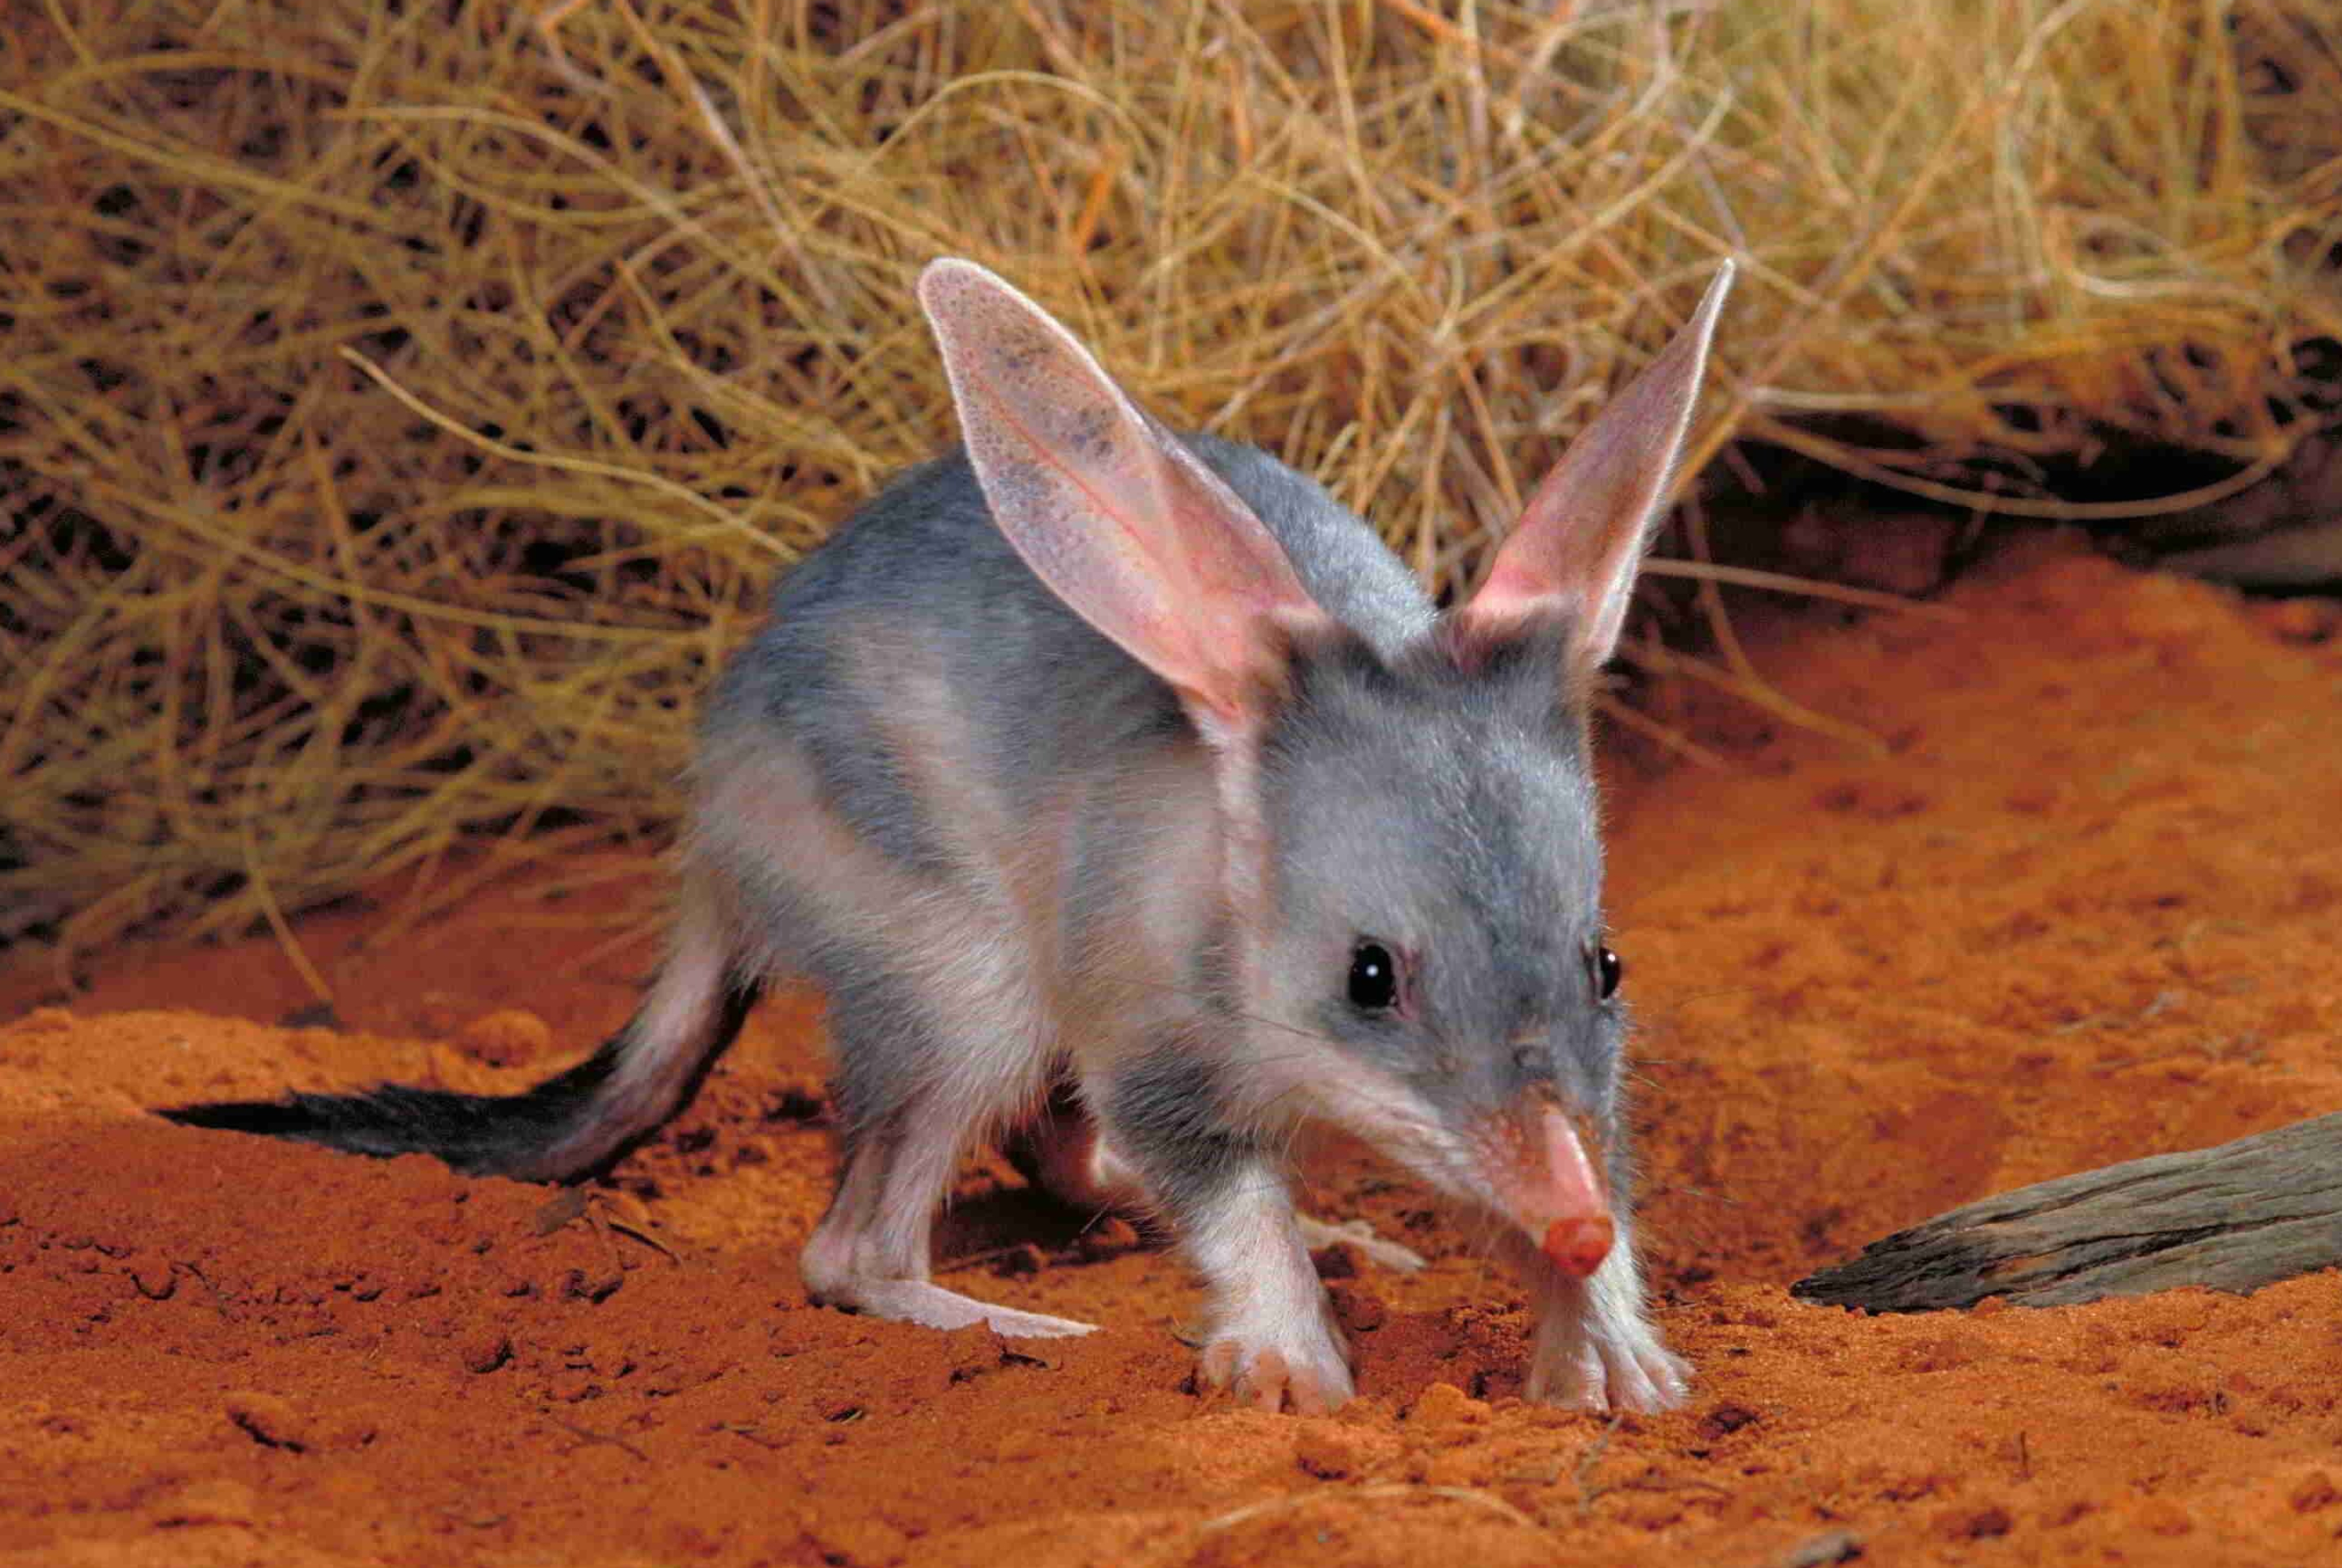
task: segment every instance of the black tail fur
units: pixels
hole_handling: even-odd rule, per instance
[[[207,1103],[161,1109],[157,1114],[173,1123],[316,1144],[347,1153],[380,1157],[415,1153],[429,1154],[466,1174],[574,1182],[612,1165],[691,1102],[714,1064],[736,1039],[763,990],[758,984],[742,984],[726,991],[720,1018],[675,1106],[659,1123],[636,1129],[623,1142],[571,1169],[554,1163],[558,1147],[596,1120],[596,1102],[629,1046],[632,1026],[603,1044],[589,1058],[516,1095],[491,1096],[389,1084],[350,1095],[293,1094],[284,1100]]]

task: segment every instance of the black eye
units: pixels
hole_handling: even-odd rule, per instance
[[[1386,1012],[1395,1006],[1399,997],[1399,979],[1396,964],[1389,949],[1375,942],[1362,942],[1354,948],[1347,983],[1347,994],[1351,1004],[1366,1013]]]
[[[1616,952],[1606,945],[1596,945],[1589,954],[1592,975],[1598,997],[1606,1001],[1615,995],[1623,979],[1624,962]]]

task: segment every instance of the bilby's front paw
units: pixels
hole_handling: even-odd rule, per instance
[[[1689,1364],[1666,1349],[1650,1327],[1639,1323],[1616,1338],[1587,1339],[1579,1336],[1539,1333],[1524,1393],[1529,1401],[1596,1412],[1611,1409],[1649,1413],[1676,1407],[1688,1398],[1691,1378]]]
[[[1214,1338],[1204,1349],[1199,1363],[1199,1378],[1207,1387],[1230,1391],[1237,1400],[1272,1413],[1287,1404],[1297,1414],[1326,1414],[1353,1397],[1355,1387],[1345,1345],[1331,1329],[1319,1323],[1289,1332],[1251,1333],[1234,1332]]]
[[[1647,1345],[1621,1353],[1615,1360],[1606,1357],[1605,1364],[1609,1399],[1614,1407],[1638,1412],[1654,1413],[1678,1407],[1689,1400],[1693,1373],[1688,1362],[1666,1350],[1653,1337]]]

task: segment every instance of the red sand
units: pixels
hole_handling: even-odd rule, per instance
[[[815,1009],[769,1005],[696,1107],[604,1190],[578,1195],[176,1128],[136,1114],[145,1104],[395,1077],[513,1086],[587,1046],[625,1014],[644,952],[608,959],[510,895],[371,946],[366,915],[335,914],[302,927],[349,1034],[271,1024],[310,998],[275,947],[113,955],[70,1012],[35,1008],[45,970],[1,991],[0,1562],[51,1564],[1169,1563],[1765,1563],[1828,1531],[1852,1531],[1875,1562],[2342,1562],[2342,1280],[2324,1273],[2241,1299],[2189,1292],[2072,1310],[1870,1318],[1794,1303],[1787,1283],[1885,1232],[1993,1190],[2148,1153],[2204,1144],[2339,1107],[2342,647],[2303,606],[2267,610],[2042,544],[1963,585],[1958,625],[1887,617],[1845,628],[1817,612],[1759,659],[1787,693],[1889,739],[1883,759],[1696,702],[1681,716],[1739,756],[1744,773],[1620,780],[1615,923],[1643,1019],[1647,1229],[1663,1326],[1700,1373],[1686,1411],[1611,1422],[1520,1404],[1521,1299],[1403,1183],[1342,1151],[1317,1173],[1321,1211],[1366,1216],[1436,1260],[1416,1279],[1368,1272],[1336,1283],[1360,1351],[1362,1399],[1334,1419],[1275,1418],[1197,1400],[1176,1333],[1195,1301],[1177,1267],[1116,1226],[1090,1237],[990,1170],[970,1174],[946,1245],[962,1288],[1107,1325],[1090,1341],[1035,1345],[874,1323],[806,1306],[792,1258],[826,1194]]]

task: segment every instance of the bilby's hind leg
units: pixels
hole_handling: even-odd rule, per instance
[[[1002,1148],[1006,1159],[1026,1181],[1068,1208],[1086,1213],[1115,1211],[1139,1215],[1152,1204],[1135,1171],[1109,1147],[1074,1081],[1066,1078],[1054,1084],[1038,1114],[1015,1128]]]
[[[975,1142],[1038,1094],[1046,1053],[1037,1009],[995,972],[958,1012],[965,1022],[946,1025],[906,977],[865,959],[827,976],[843,1160],[836,1196],[802,1253],[801,1271],[810,1294],[826,1304],[948,1330],[984,1323],[1006,1335],[1046,1337],[1087,1333],[1089,1324],[986,1303],[936,1284],[930,1280],[933,1221],[960,1159]]]
[[[1296,1222],[1305,1243],[1313,1253],[1339,1244],[1354,1246],[1369,1262],[1396,1273],[1416,1273],[1427,1266],[1427,1261],[1414,1250],[1381,1235],[1362,1217],[1338,1223],[1299,1213]]]
[[[1058,1084],[1039,1118],[1016,1132],[1006,1151],[1010,1162],[1024,1176],[1069,1207],[1085,1211],[1146,1212],[1155,1207],[1134,1166],[1113,1148],[1071,1084]],[[1338,1244],[1351,1244],[1367,1262],[1399,1273],[1419,1272],[1427,1261],[1413,1250],[1379,1235],[1364,1218],[1337,1223],[1297,1212],[1294,1219],[1304,1245],[1312,1253]]]
[[[983,1303],[935,1284],[930,1278],[934,1217],[965,1152],[1039,1099],[1056,1035],[1036,972],[1035,898],[1019,899],[1010,870],[1022,864],[1015,824],[980,782],[982,767],[942,768],[937,756],[976,754],[946,683],[892,644],[869,667],[889,672],[877,690],[858,695],[826,664],[799,673],[827,692],[821,713],[798,712],[801,734],[744,720],[704,746],[699,847],[731,869],[768,967],[806,973],[826,995],[842,1157],[836,1193],[801,1254],[801,1276],[817,1302],[944,1329],[986,1322],[1004,1334],[1059,1335],[1086,1332],[1087,1324]]]

